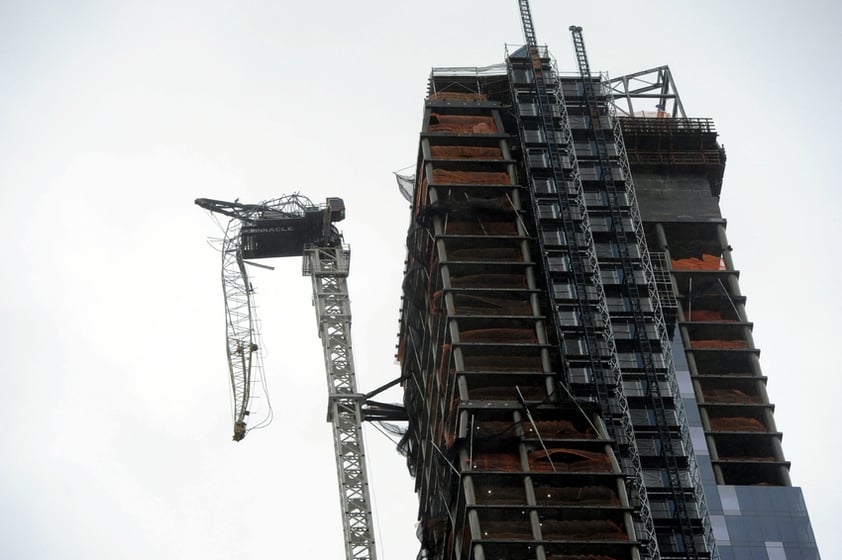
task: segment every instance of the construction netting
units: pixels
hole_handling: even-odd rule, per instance
[[[547,540],[611,540],[624,541],[628,540],[628,535],[618,524],[610,520],[575,520],[567,521],[544,519],[541,524],[542,537]]]
[[[479,355],[471,355],[463,353],[463,363],[466,372],[543,372],[543,367],[540,355],[530,356],[523,356],[497,355],[486,353]]]
[[[548,487],[542,486],[535,488],[535,495],[537,504],[542,505],[596,505],[615,506],[621,504],[615,491],[610,488],[602,486],[562,487]]]
[[[594,555],[590,554],[584,555],[570,555],[566,554],[562,555],[556,555],[552,554],[546,556],[546,560],[616,560],[615,557],[612,557],[604,555]]]
[[[616,523],[610,520],[565,520],[543,519],[541,523],[541,532],[544,540],[604,540],[627,541],[628,537],[624,530]],[[480,526],[482,539],[520,540],[522,539],[531,540],[533,537],[531,527],[527,520],[480,520]]]
[[[512,316],[523,316],[532,315],[532,309],[529,300],[498,297],[491,297],[460,293],[453,293],[453,301],[456,314],[465,315],[489,315]],[[441,308],[441,299],[444,293],[443,291],[437,291],[431,300],[434,313],[438,313]]]
[[[443,387],[447,385],[447,372],[452,371],[450,368],[450,358],[451,344],[444,344],[442,347],[442,356],[440,362],[438,373],[439,384]]]
[[[447,254],[449,261],[490,261],[513,262],[522,262],[524,259],[521,249],[517,247],[494,247],[492,248],[476,248],[448,249]]]
[[[688,310],[686,314],[686,320],[696,322],[734,322],[730,319],[725,319],[720,311],[701,309],[694,309]]]
[[[516,486],[491,485],[484,485],[479,481],[475,481],[475,491],[477,503],[483,505],[526,505],[527,503],[524,488],[521,483]]]
[[[472,458],[468,458],[464,459],[466,470],[494,471],[513,472],[522,472],[523,468],[520,458],[516,452],[508,453],[475,452]]]
[[[501,147],[471,146],[443,145],[435,145],[430,147],[431,151],[431,157],[434,159],[458,159],[481,160],[492,160],[496,161],[503,160],[503,153]]]
[[[720,452],[719,455],[720,459],[727,460],[741,461],[754,462],[773,462],[778,461],[776,457],[770,455],[764,456],[759,456],[742,454],[738,455],[726,455]]]
[[[485,439],[504,438],[509,438],[517,436],[517,429],[518,423],[510,421],[496,421],[482,420],[476,424],[473,431],[474,437]]]
[[[511,185],[508,173],[504,171],[476,171],[454,170],[435,168],[432,175],[432,182],[436,184],[442,184],[446,185],[450,184],[459,185],[467,184],[474,185]]]
[[[528,288],[527,278],[526,274],[474,274],[462,276],[451,275],[451,286],[455,288],[498,288],[523,289]]]
[[[468,220],[448,219],[445,225],[445,234],[450,235],[476,235],[480,236],[497,235],[514,236],[518,234],[516,222],[512,220],[506,221],[499,221],[485,220],[478,218]]]
[[[478,101],[487,101],[488,99],[487,94],[468,92],[457,92],[443,91],[430,94],[427,98],[429,100],[436,100],[459,101],[465,102]]]
[[[469,115],[445,115],[438,113],[431,113],[430,122],[427,132],[447,132],[461,135],[472,134],[489,134],[496,133],[498,130],[493,116]]]
[[[608,454],[567,448],[550,448],[552,449],[534,451],[528,454],[529,465],[531,471],[559,472],[612,472],[612,467]]]
[[[469,388],[468,395],[468,400],[499,401],[519,401],[522,395],[523,399],[531,401],[542,401],[548,398],[547,391],[545,386],[536,386],[522,385],[517,387],[508,385],[496,386]]]
[[[715,403],[740,404],[753,404],[762,403],[762,397],[750,395],[738,389],[704,389],[703,395],[706,402]]]
[[[523,422],[523,432],[525,437],[557,438],[572,439],[591,439],[597,437],[593,430],[590,426],[585,430],[580,430],[571,422],[567,420],[541,420],[533,422]]]
[[[710,422],[711,430],[716,431],[749,432],[767,432],[766,426],[757,419],[749,417],[717,417],[715,418],[710,418]]]
[[[672,270],[726,270],[726,266],[724,260],[719,256],[707,254],[703,254],[701,258],[689,258],[672,260]]]
[[[744,340],[691,340],[691,348],[698,349],[749,349],[748,342]]]
[[[538,340],[535,328],[486,328],[461,331],[459,334],[460,342],[467,343],[473,342],[478,343],[537,343]]]
[[[511,540],[532,539],[532,534],[531,527],[528,520],[512,520],[494,521],[484,520],[480,522],[481,534],[481,539],[500,539]]]

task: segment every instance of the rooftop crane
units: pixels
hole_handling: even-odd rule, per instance
[[[345,218],[344,202],[339,198],[328,198],[325,205],[317,206],[306,197],[296,194],[256,204],[199,199],[194,202],[205,210],[231,217],[222,245],[223,285],[225,297],[228,360],[234,398],[234,441],[241,441],[250,428],[246,426],[255,398],[251,388],[262,380],[257,339],[252,287],[246,267],[250,259],[293,256],[303,256],[303,274],[312,278],[313,296],[324,355],[328,386],[328,420],[332,425],[345,540],[346,558],[350,560],[376,560],[376,555],[361,423],[365,416],[375,419],[400,419],[400,407],[369,401],[369,397],[399,382],[395,381],[367,394],[357,393],[351,341],[351,314],[347,283],[351,253],[334,223]],[[265,418],[257,427],[266,424]]]

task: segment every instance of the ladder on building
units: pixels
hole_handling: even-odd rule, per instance
[[[563,228],[578,307],[578,322],[587,347],[588,363],[602,418],[609,436],[614,442],[615,451],[628,469],[629,483],[637,501],[636,514],[643,530],[642,541],[650,559],[659,559],[659,552],[645,486],[642,477],[642,469],[628,407],[622,388],[604,292],[599,277],[599,267],[590,229],[587,225],[587,211],[575,161],[576,157],[566,107],[560,86],[554,91],[555,103],[551,102],[545,77],[556,74],[548,62],[542,60],[536,38],[528,0],[519,0],[519,7],[526,44],[532,63],[532,79],[535,92],[539,131],[549,158],[552,178],[556,186],[556,199]],[[527,174],[531,174],[525,138],[525,119],[521,111],[510,58],[510,79],[513,103],[518,120]],[[561,142],[566,143],[573,170],[571,178],[575,193],[569,194],[559,146],[559,133],[563,136]],[[553,285],[544,240],[540,231],[537,235],[540,250],[545,260],[543,268],[548,289]],[[562,331],[558,314],[552,309],[553,321],[557,333]],[[537,197],[533,191],[533,210],[540,223],[540,210],[537,205]],[[596,294],[598,312],[590,300],[590,293]],[[566,361],[563,344],[560,340],[559,349],[561,359]],[[577,227],[573,212],[586,226]],[[609,392],[608,375],[616,386]],[[621,426],[621,433],[617,433],[616,425]],[[610,362],[609,368],[604,365],[605,359]],[[570,200],[571,194],[575,197],[575,203]]]
[[[669,492],[675,507],[674,518],[688,559],[697,560],[703,557],[697,547],[693,525],[689,513],[687,496],[681,481],[682,470],[678,465],[672,432],[667,421],[665,402],[660,390],[660,383],[653,357],[654,350],[649,336],[654,323],[646,317],[641,305],[641,295],[638,285],[638,277],[642,270],[642,265],[635,267],[635,260],[629,252],[629,244],[638,244],[633,232],[628,232],[623,222],[629,218],[628,211],[623,211],[609,156],[607,132],[611,134],[610,140],[613,144],[613,130],[603,128],[603,112],[607,118],[607,107],[598,103],[584,44],[581,27],[570,26],[589,124],[589,137],[596,149],[598,176],[607,199],[610,212],[610,227],[618,248],[623,287],[630,303],[635,346],[642,358],[648,404],[654,418],[660,447],[660,458],[668,475]],[[621,190],[625,194],[625,185]],[[638,248],[642,253],[645,248]]]

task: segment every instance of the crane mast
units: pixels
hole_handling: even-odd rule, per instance
[[[351,340],[351,315],[347,284],[350,252],[346,247],[311,246],[305,249],[303,273],[312,277],[314,301],[324,355],[328,386],[328,420],[332,425],[345,540],[346,556],[347,560],[376,560],[376,554],[372,529],[373,525],[361,425],[363,419],[362,406],[366,397],[357,392]]]
[[[332,427],[347,560],[376,560],[370,497],[362,432],[363,408],[368,396],[357,392],[351,340],[351,313],[347,282],[350,260],[350,250],[333,224],[344,219],[344,202],[338,198],[331,198],[320,208],[301,195],[292,195],[258,204],[245,204],[198,198],[195,203],[206,210],[231,217],[222,245],[223,261],[223,287],[225,296],[227,347],[235,404],[234,417],[234,440],[241,441],[247,432],[246,423],[254,395],[251,390],[260,348],[256,340],[253,290],[246,271],[247,260],[288,256],[303,256],[303,275],[311,277],[319,336],[322,344],[328,388],[328,420]]]

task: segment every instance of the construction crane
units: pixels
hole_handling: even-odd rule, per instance
[[[205,210],[231,217],[222,244],[223,286],[225,298],[228,361],[234,398],[234,440],[240,441],[251,428],[246,427],[257,396],[252,389],[263,384],[253,296],[254,291],[247,273],[247,264],[262,266],[248,260],[303,255],[303,275],[312,277],[313,297],[324,355],[328,387],[328,420],[332,425],[347,560],[376,560],[370,499],[361,424],[365,416],[375,419],[401,419],[400,407],[369,401],[372,396],[398,382],[392,382],[368,394],[357,393],[351,341],[351,314],[347,283],[351,253],[334,223],[345,218],[344,202],[339,198],[328,198],[324,206],[317,206],[304,196],[296,194],[256,204],[199,199],[194,202]],[[265,424],[264,418],[255,428]]]

